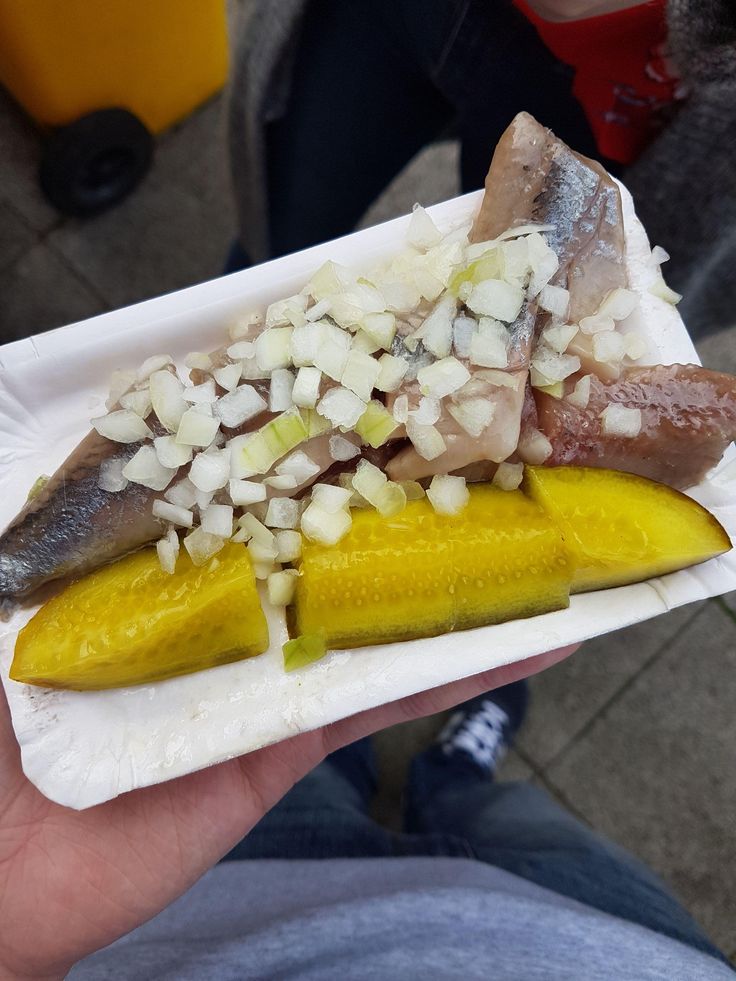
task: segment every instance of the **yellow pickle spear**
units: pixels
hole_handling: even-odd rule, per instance
[[[157,681],[263,653],[268,648],[268,628],[260,604],[250,558],[244,545],[228,544],[203,567],[195,567],[186,552],[180,553],[173,576],[162,571],[154,548],[136,552],[73,583],[46,603],[20,632],[10,673],[12,680],[43,686],[81,690],[97,690]]]

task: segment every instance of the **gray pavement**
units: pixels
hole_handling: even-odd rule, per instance
[[[736,779],[733,762],[736,751],[736,601],[732,597],[698,604],[585,645],[574,657],[532,680],[533,704],[528,722],[503,769],[503,778],[535,780],[582,818],[650,863],[671,885],[712,936],[730,955],[736,954]],[[0,98],[0,343],[217,276],[235,228],[225,163],[222,100],[216,99],[159,140],[154,168],[139,190],[115,210],[87,222],[60,218],[42,199],[34,180],[40,143],[35,129],[5,96]],[[407,211],[416,199],[428,204],[456,193],[456,147],[446,144],[430,149],[409,167],[365,217],[368,224]],[[402,777],[409,757],[433,736],[440,720],[432,719],[391,729],[377,739],[383,775],[376,811],[388,824],[397,822]],[[736,335],[727,329],[699,345],[705,364],[736,372]]]

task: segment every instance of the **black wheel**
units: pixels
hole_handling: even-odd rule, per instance
[[[56,208],[65,214],[87,216],[103,211],[122,200],[139,182],[149,167],[153,152],[153,136],[142,122],[126,109],[112,108],[93,112],[54,132],[46,143],[40,166],[40,184],[45,195]]]

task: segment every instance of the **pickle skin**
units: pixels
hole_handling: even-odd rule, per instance
[[[568,607],[573,570],[572,560],[557,526],[539,506],[518,491],[507,492],[489,485],[470,487],[470,502],[458,516],[437,515],[426,499],[410,502],[400,515],[385,520],[375,511],[354,512],[352,529],[340,543],[329,548],[305,543],[290,624],[293,633],[305,634],[323,633],[328,649],[350,648],[409,640],[527,617]]]
[[[552,467],[526,466],[522,491],[543,507],[559,525],[575,560],[576,568],[570,592],[577,593],[636,583],[698,564],[730,550],[731,542],[727,533],[714,516],[694,500],[667,485],[626,472],[570,466]]]
[[[99,690],[154,682],[260,654],[269,647],[268,628],[261,606],[247,548],[230,543],[204,566],[197,568],[182,549],[173,576],[161,570],[155,548],[138,551],[73,583],[47,602],[19,633],[10,673],[12,680],[33,685],[74,690]]]

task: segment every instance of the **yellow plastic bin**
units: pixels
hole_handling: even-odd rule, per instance
[[[225,0],[0,0],[0,82],[41,127],[52,129],[42,159],[40,177],[45,194],[62,211],[79,215],[101,211],[126,195],[143,176],[151,160],[154,135],[181,119],[223,86],[229,69]]]

